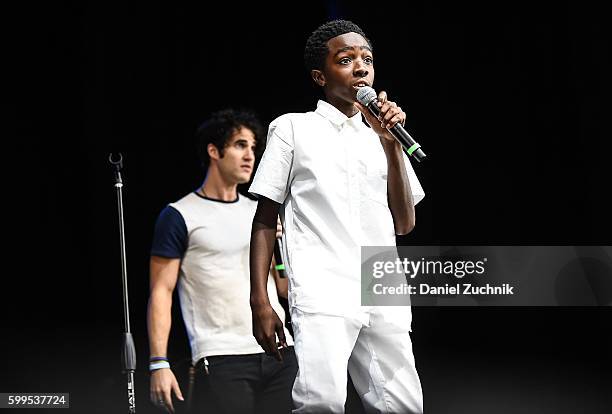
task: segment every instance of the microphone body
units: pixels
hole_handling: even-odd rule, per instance
[[[388,130],[401,144],[408,155],[413,157],[419,162],[426,158],[426,154],[422,150],[419,145],[410,135],[401,124],[398,123]],[[362,105],[366,106],[373,115],[378,119],[380,119],[380,109],[377,105],[378,101],[376,93],[373,88],[367,87],[359,88],[357,95],[357,99]]]

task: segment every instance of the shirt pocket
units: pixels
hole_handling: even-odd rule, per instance
[[[366,189],[365,193],[367,198],[388,207],[387,194],[387,173],[386,169],[374,167],[367,167],[366,172]]]

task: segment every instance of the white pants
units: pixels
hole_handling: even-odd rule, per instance
[[[391,414],[422,413],[423,408],[421,384],[416,370],[409,330],[410,321],[402,317],[406,310],[399,307],[374,307],[355,318],[303,312],[298,309],[292,309],[295,349],[298,361],[298,373],[292,391],[294,407],[293,413],[343,413],[346,396],[348,370],[367,413],[387,413]]]

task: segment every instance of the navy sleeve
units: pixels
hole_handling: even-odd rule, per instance
[[[174,207],[167,206],[160,214],[156,222],[151,251],[151,255],[169,258],[182,258],[187,248],[187,238],[188,240],[187,228],[183,217]]]

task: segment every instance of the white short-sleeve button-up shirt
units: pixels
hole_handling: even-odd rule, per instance
[[[281,214],[284,230],[285,264],[289,278],[289,304],[303,311],[343,315],[352,315],[360,309],[361,246],[395,246],[394,226],[387,200],[387,160],[378,136],[362,122],[361,112],[349,118],[326,101],[319,101],[315,112],[284,114],[270,124],[266,148],[249,191],[282,204]],[[424,192],[407,157],[403,155],[415,204],[424,198]]]

